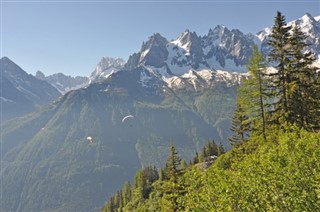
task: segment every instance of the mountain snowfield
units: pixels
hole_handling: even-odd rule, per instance
[[[122,69],[125,64],[125,62],[123,59],[119,58],[103,57],[96,67],[94,71],[92,73],[89,78],[89,83],[100,82],[109,77],[112,73],[116,73],[118,71]]]

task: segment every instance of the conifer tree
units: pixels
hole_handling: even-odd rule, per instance
[[[237,114],[235,114],[236,118],[238,116],[239,121],[242,121],[243,128],[242,131],[246,130],[250,130],[254,133],[262,134],[265,141],[266,139],[266,126],[267,122],[266,117],[266,111],[270,109],[270,102],[267,82],[265,76],[266,65],[264,59],[262,55],[259,51],[257,46],[255,44],[252,49],[253,54],[248,63],[247,68],[250,75],[248,79],[244,80],[243,86],[239,88],[239,93],[237,109]],[[243,134],[239,134],[243,142],[247,137]],[[247,120],[248,117],[251,120]]]
[[[269,38],[268,44],[270,45],[271,51],[268,56],[269,61],[274,65],[277,70],[276,72],[272,72],[268,74],[270,80],[268,93],[270,98],[272,99],[272,106],[270,112],[273,116],[272,121],[279,122],[283,114],[286,122],[288,118],[288,91],[289,87],[288,82],[288,72],[289,70],[288,63],[290,59],[289,48],[290,46],[289,39],[291,27],[290,26],[286,26],[285,17],[278,11],[275,18],[275,22],[272,28],[272,32]]]
[[[217,145],[213,139],[212,141],[208,141],[206,145],[205,144],[205,148],[206,156],[209,156],[218,155]]]
[[[306,42],[306,37],[299,28],[298,24],[295,24],[293,28],[286,25],[284,16],[278,11],[268,44],[271,46],[271,52],[268,56],[270,61],[274,65],[278,72],[269,74],[269,80],[270,80],[268,93],[272,96],[273,110],[268,110],[274,115],[272,119],[278,121],[281,116],[284,117],[285,123],[295,123],[300,127],[310,130],[319,128],[319,119],[320,113],[319,108],[320,90],[318,81],[319,77],[313,64],[315,61],[315,57],[313,53],[305,50],[308,45]],[[288,33],[292,28],[292,34]]]
[[[318,82],[318,78],[317,69],[313,65],[316,59],[314,54],[310,51],[306,52],[305,49],[308,45],[306,42],[306,35],[302,32],[297,24],[295,24],[290,39],[290,51],[291,59],[290,63],[291,77],[291,96],[289,104],[289,114],[291,123],[296,123],[300,127],[310,130],[319,126],[319,118],[320,114],[319,109],[320,97],[319,95],[320,91],[320,87]]]
[[[154,167],[148,166],[137,172],[137,173],[134,180],[134,188],[137,199],[137,201],[141,201],[147,198],[148,198],[152,188],[152,183],[159,179],[159,175],[156,168]]]
[[[177,183],[178,176],[181,174],[180,163],[181,165],[181,159],[180,159],[176,150],[173,144],[171,144],[170,147],[170,153],[166,163],[166,173],[168,178],[174,182]]]
[[[234,132],[233,133],[232,136],[228,138],[232,146],[237,146],[243,142],[248,139],[250,130],[250,124],[249,119],[246,115],[240,104],[238,103],[235,111],[232,118],[232,122],[230,130]]]
[[[173,211],[177,211],[182,208],[182,206],[178,200],[185,194],[183,182],[179,178],[182,174],[182,170],[180,169],[181,159],[180,159],[176,150],[174,146],[171,143],[170,149],[170,153],[166,163],[166,172],[168,179],[162,186],[163,197],[162,202],[163,200],[163,210],[168,211],[166,210]]]
[[[197,151],[196,154],[193,160],[193,164],[195,164],[199,163],[199,155]]]

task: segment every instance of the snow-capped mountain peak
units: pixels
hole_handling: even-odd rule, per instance
[[[141,64],[153,66],[157,68],[159,68],[163,66],[164,65],[163,61],[164,61],[168,54],[166,47],[168,40],[158,33],[155,33],[155,34],[151,36],[147,42],[142,45],[140,53],[139,63]]]
[[[209,30],[208,35],[199,36],[195,33],[187,29],[179,35],[176,39],[169,41],[158,32],[149,37],[147,41],[142,44],[140,51],[131,55],[124,66],[123,70],[133,70],[141,68],[147,71],[141,72],[140,81],[144,86],[149,85],[154,78],[162,79],[170,86],[177,87],[180,82],[182,84],[178,86],[189,84],[195,89],[199,89],[201,83],[209,84],[215,82],[222,81],[227,83],[227,85],[233,85],[239,83],[243,75],[234,72],[246,73],[246,65],[252,53],[252,47],[255,43],[260,48],[264,54],[268,54],[270,48],[267,44],[268,37],[272,32],[272,28],[266,28],[256,35],[250,34],[245,34],[237,29],[229,29],[223,25],[219,25]],[[288,23],[288,25],[298,24],[301,29],[307,36],[307,42],[312,44],[309,48],[319,55],[320,51],[320,28],[319,23],[320,17],[313,18],[310,14],[305,14],[304,16],[294,21]],[[105,77],[109,76],[114,71],[106,72]],[[96,72],[101,73],[101,68],[98,67]]]
[[[186,29],[177,39],[172,42],[175,45],[180,48],[185,50],[187,54],[190,54],[190,50],[192,43],[197,42],[195,41],[198,37],[197,34],[194,32],[190,32],[189,29]]]
[[[103,57],[96,67],[96,68],[92,73],[90,77],[90,82],[100,82],[107,78],[113,73],[115,73],[120,70],[124,67],[125,62],[123,59],[119,58]]]
[[[305,14],[305,15],[298,19],[299,20],[300,20],[305,23],[310,23],[311,24],[315,22],[316,22],[316,21],[313,16],[312,16],[308,13]]]
[[[319,29],[320,29],[320,25],[319,21],[318,21],[308,13],[305,14],[305,15],[298,19],[290,22],[289,21],[288,25],[293,26],[296,24],[298,24],[298,25],[302,31],[303,32],[308,35],[315,36],[315,32],[316,34]]]
[[[221,25],[219,25],[214,28],[215,29],[210,29],[207,36],[207,41],[206,45],[210,47],[210,45],[214,45],[216,46],[221,44],[221,39],[223,34],[226,29],[228,30],[225,26]],[[208,49],[204,52],[207,54],[209,49]]]

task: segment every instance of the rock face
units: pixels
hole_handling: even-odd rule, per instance
[[[89,78],[90,79],[90,83],[96,82],[100,82],[104,80],[110,76],[110,74],[115,73],[122,69],[125,63],[125,62],[123,59],[119,58],[103,57],[99,63],[98,64],[95,70],[94,70]]]
[[[257,39],[256,37],[250,34],[246,35],[238,30],[230,30],[223,26],[218,26],[202,37],[193,32],[187,30],[180,35],[177,39],[169,42],[166,38],[162,37],[159,33],[152,35],[142,46],[140,51],[130,56],[128,61],[125,66],[127,69],[131,69],[141,65],[153,68],[155,70],[162,76],[182,75],[191,69],[195,70],[208,69],[217,69],[230,71],[245,72],[245,65],[251,55],[251,48]]]
[[[9,119],[17,117],[36,110],[39,106],[47,104],[55,99],[60,96],[60,93],[52,86],[48,83],[44,81],[40,80],[29,74],[28,74],[12,61],[8,57],[3,57],[0,62],[1,62],[0,72],[1,76],[1,87],[2,91],[1,94],[0,99],[2,106],[1,120],[5,121]]]

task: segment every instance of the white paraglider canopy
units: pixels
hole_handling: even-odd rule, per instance
[[[89,143],[92,143],[93,141],[92,137],[90,136],[89,136],[86,138]]]
[[[123,123],[128,119],[130,118],[134,118],[134,116],[133,115],[129,115],[125,116],[122,120],[122,124]]]

